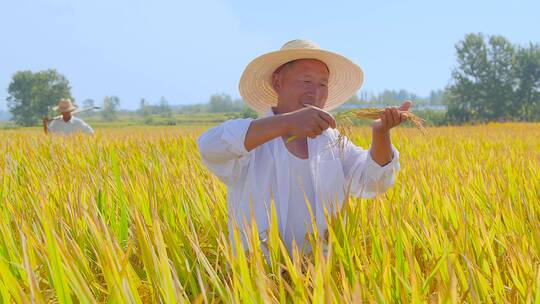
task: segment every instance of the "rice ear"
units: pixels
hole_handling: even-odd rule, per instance
[[[346,136],[346,134],[350,134],[350,127],[345,128],[345,126],[349,126],[353,125],[353,119],[368,119],[375,120],[380,118],[380,114],[384,113],[384,109],[372,108],[365,108],[361,109],[356,109],[345,111],[334,116],[341,130],[346,132],[341,132],[336,143],[339,146],[343,146],[343,136]],[[424,120],[411,112],[407,111],[400,111],[401,115],[402,114],[410,121],[425,135],[427,131],[424,126]],[[295,135],[288,138],[286,142],[288,143],[299,137]]]

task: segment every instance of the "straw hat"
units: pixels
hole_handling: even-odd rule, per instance
[[[284,44],[280,50],[265,54],[256,58],[249,63],[242,74],[239,84],[239,90],[242,97],[246,103],[260,113],[264,113],[271,107],[277,105],[277,95],[272,86],[272,75],[275,70],[284,64],[288,62],[300,59],[316,59],[325,63],[330,71],[329,78],[329,91],[324,110],[332,110],[345,102],[358,91],[363,82],[363,72],[361,68],[348,59],[338,54],[324,50],[312,42],[304,40],[293,40]]]
[[[77,109],[77,107],[73,105],[70,99],[68,98],[63,98],[61,99],[60,99],[57,106],[53,107],[53,110],[57,111],[60,113],[71,112]]]

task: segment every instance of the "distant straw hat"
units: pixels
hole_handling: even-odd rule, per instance
[[[264,113],[271,107],[277,105],[277,95],[272,86],[272,74],[282,65],[289,62],[300,59],[316,59],[326,64],[329,70],[329,82],[328,86],[329,90],[328,97],[324,109],[331,110],[344,103],[360,89],[364,78],[362,69],[357,65],[345,57],[335,53],[321,49],[318,45],[306,40],[293,40],[284,44],[280,50],[268,53],[260,56],[251,61],[246,67],[241,77],[239,84],[239,90],[242,97],[247,104],[260,113]]]
[[[71,112],[77,109],[77,107],[73,105],[71,100],[68,98],[62,98],[64,99],[60,99],[57,106],[53,107],[53,110],[57,111],[60,113]]]

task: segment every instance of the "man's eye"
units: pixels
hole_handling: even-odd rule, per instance
[[[325,83],[324,83],[319,84],[323,87],[327,87],[328,85]]]

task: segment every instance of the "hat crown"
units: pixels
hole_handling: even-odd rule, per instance
[[[72,103],[70,99],[61,99],[58,104],[58,108],[62,109],[69,108],[72,106]]]
[[[275,106],[278,102],[278,95],[274,88],[272,83],[273,75],[277,68],[288,62],[301,59],[314,59],[325,63],[328,69],[333,71],[328,80],[328,96],[323,109],[331,110],[346,102],[350,97],[356,93],[361,86],[363,81],[363,73],[361,68],[345,57],[336,53],[322,49],[316,44],[308,40],[296,39],[285,43],[279,50],[270,52],[259,56],[251,61],[244,70],[240,79],[239,86],[240,94],[246,103],[261,114],[265,113],[270,107]]]
[[[310,41],[306,40],[299,39],[295,39],[288,42],[284,44],[281,48],[281,50],[292,49],[320,49],[320,47],[316,44]]]

